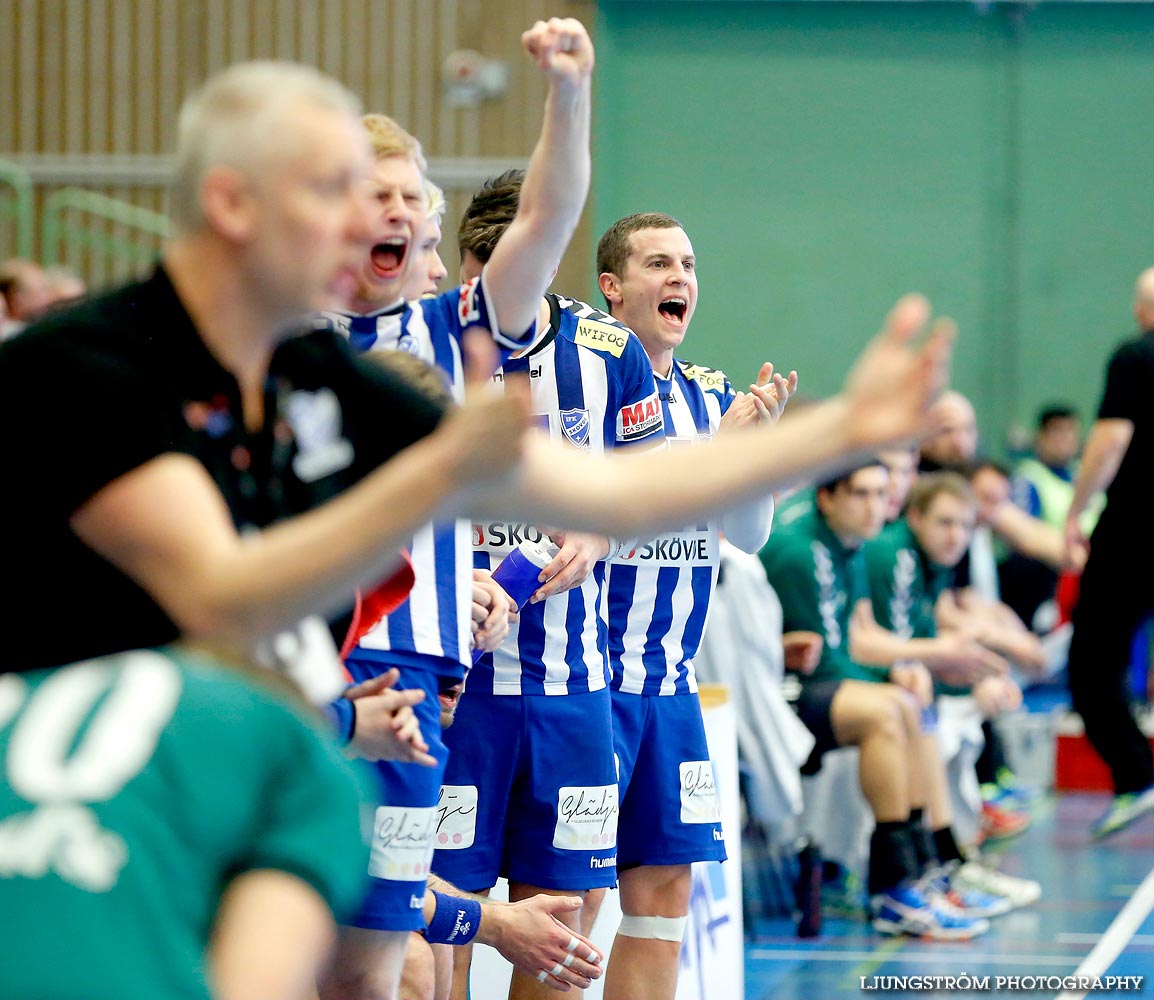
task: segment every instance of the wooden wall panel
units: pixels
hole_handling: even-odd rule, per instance
[[[141,207],[159,208],[154,175],[129,184],[125,176],[110,176],[108,157],[157,157],[171,151],[177,110],[185,95],[213,72],[234,61],[252,58],[277,58],[311,62],[340,79],[361,96],[368,110],[389,112],[421,139],[435,163],[480,158],[514,164],[527,160],[538,130],[545,88],[541,77],[519,50],[519,35],[537,19],[553,15],[579,17],[592,28],[596,0],[0,0],[0,21],[9,44],[0,64],[0,155],[36,167],[40,156],[95,157],[89,185],[104,194],[116,192]],[[452,107],[444,100],[440,72],[446,56],[458,48],[473,48],[507,63],[510,87],[505,97],[470,108]],[[558,286],[582,292],[589,287],[589,237],[582,226],[561,273]],[[452,233],[468,192],[454,191],[450,176],[448,233]],[[84,268],[94,281],[104,280],[92,254],[84,254]],[[0,229],[0,256],[12,252],[6,226]],[[454,270],[456,255],[450,238],[446,258]],[[45,181],[41,195],[53,189]]]

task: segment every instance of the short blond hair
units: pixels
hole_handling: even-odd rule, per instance
[[[443,218],[446,210],[446,202],[443,189],[427,177],[423,177],[425,199],[426,219]]]
[[[387,115],[374,113],[364,115],[361,120],[368,135],[373,156],[377,161],[396,156],[408,157],[416,163],[423,177],[427,172],[427,164],[420,141]]]
[[[213,76],[186,100],[179,115],[177,147],[169,193],[169,214],[178,232],[200,227],[204,222],[199,190],[206,172],[221,164],[252,172],[294,142],[293,118],[303,105],[348,113],[354,120],[361,110],[358,99],[340,83],[308,65],[276,61],[255,61],[235,64]]]

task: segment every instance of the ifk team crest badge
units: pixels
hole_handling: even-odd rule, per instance
[[[570,409],[560,411],[561,430],[568,441],[580,449],[585,450],[589,449],[590,413],[589,409]]]

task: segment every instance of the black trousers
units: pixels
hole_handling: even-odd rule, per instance
[[[1148,740],[1132,716],[1128,677],[1132,645],[1137,626],[1154,608],[1154,579],[1151,574],[1154,546],[1150,540],[1105,524],[1106,514],[1091,540],[1091,553],[1081,579],[1079,599],[1073,615],[1074,630],[1069,655],[1068,675],[1073,707],[1082,716],[1088,740],[1110,768],[1117,794],[1138,791],[1154,784],[1154,762]]]

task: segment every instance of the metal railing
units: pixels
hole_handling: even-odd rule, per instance
[[[11,219],[15,226],[15,252],[17,256],[27,258],[32,257],[34,227],[33,182],[28,172],[18,165],[8,160],[0,159],[0,217]]]
[[[41,257],[46,261],[64,260],[66,243],[69,250],[82,247],[116,260],[137,263],[148,261],[157,256],[160,242],[170,234],[170,223],[165,215],[105,195],[75,187],[67,187],[54,192],[45,198],[41,223]],[[111,226],[93,226],[93,219],[104,221]],[[121,232],[107,231],[113,227]]]

